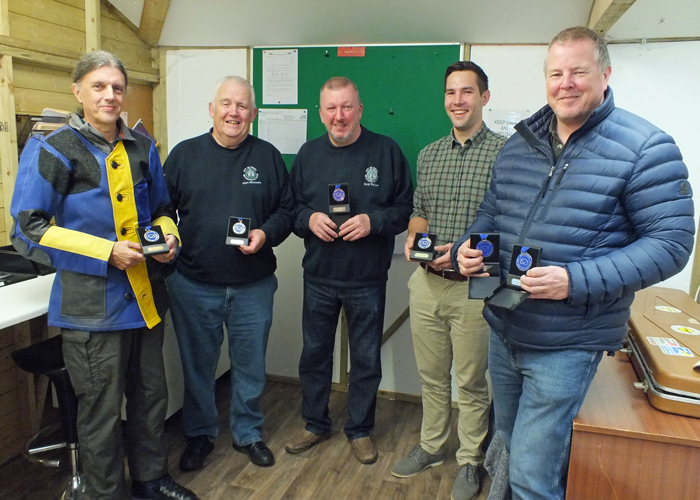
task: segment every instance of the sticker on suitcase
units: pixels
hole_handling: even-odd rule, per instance
[[[686,326],[674,325],[670,328],[676,332],[691,335],[700,335],[700,330],[690,327]]]
[[[683,312],[679,309],[674,307],[668,306],[659,305],[655,306],[655,309],[666,312],[676,313],[680,313]]]
[[[689,357],[695,357],[690,349],[684,347],[664,346],[660,346],[661,351],[665,354],[669,355]]]
[[[651,345],[680,347],[680,344],[676,340],[671,338],[651,337],[646,337],[648,341]]]

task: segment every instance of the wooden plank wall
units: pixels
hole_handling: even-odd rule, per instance
[[[45,338],[46,316],[41,316],[23,324],[23,330],[21,334],[26,336],[22,341],[22,346],[17,346],[17,334],[14,327],[0,329],[0,464],[21,452],[27,438],[38,430],[39,422],[34,420],[39,417],[29,415],[28,407],[39,405],[43,406],[46,397],[47,379],[27,373],[18,368],[11,358],[11,353],[19,347],[23,347],[41,340]]]
[[[8,0],[10,38],[15,40],[55,48],[67,56],[76,59],[85,51],[86,36],[85,31],[85,0]],[[16,114],[39,114],[46,107],[74,111],[77,103],[71,92],[71,78],[69,69],[51,69],[13,58],[15,110]],[[116,54],[124,63],[128,71],[157,78],[159,71],[152,59],[152,47],[138,37],[111,5],[102,0],[101,7],[101,39],[102,49]],[[142,119],[148,130],[153,134],[153,94],[151,84],[137,84],[132,81],[128,85],[126,103],[123,110],[129,112],[129,125],[133,126],[138,119]],[[10,221],[5,220],[5,205],[10,203],[0,184],[0,245],[8,243]]]

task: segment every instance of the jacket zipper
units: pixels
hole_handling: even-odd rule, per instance
[[[541,198],[544,198],[546,193],[548,184],[553,175],[554,171],[555,171],[556,165],[552,165],[541,191]]]
[[[569,165],[568,161],[563,167],[562,171],[561,172],[558,177],[557,182],[556,180],[556,185],[559,185],[561,181],[563,176],[567,169]]]

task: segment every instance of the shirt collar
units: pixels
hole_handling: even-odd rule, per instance
[[[120,140],[134,141],[136,140],[129,129],[120,116],[117,121],[118,135],[117,139],[111,143],[99,132],[81,117],[75,113],[71,113],[68,124],[69,126],[77,131],[86,138],[93,144],[97,146],[105,146],[112,150],[115,144]]]
[[[465,141],[464,147],[455,137],[454,132],[454,128],[452,128],[450,133],[451,141],[451,145],[454,149],[456,146],[469,148],[478,146],[486,137],[488,133],[488,129],[483,121],[480,127],[474,135]]]
[[[559,140],[559,137],[557,131],[557,119],[555,114],[552,114],[552,117],[550,121],[549,128],[549,135],[558,140]]]

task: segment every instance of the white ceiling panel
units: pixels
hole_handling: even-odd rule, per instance
[[[440,43],[463,42],[474,44],[523,44],[546,43],[560,30],[570,26],[586,24],[593,0],[289,0],[171,0],[159,45],[174,46],[262,46],[317,45],[353,45],[407,43]],[[637,0],[609,31],[608,39],[615,40],[691,37],[700,37],[700,0]],[[140,24],[144,0],[110,0],[135,26]]]
[[[563,28],[586,23],[592,0],[435,0],[431,1],[419,0],[258,0],[254,1],[232,0],[207,0],[194,3],[190,0],[171,0],[159,45],[182,46],[263,46],[296,45],[334,45],[459,42],[476,43],[544,43]]]
[[[144,0],[109,0],[109,2],[123,14],[131,22],[138,27],[140,23],[144,4]]]
[[[612,40],[689,37],[700,37],[700,0],[637,0],[608,32],[608,38]]]

